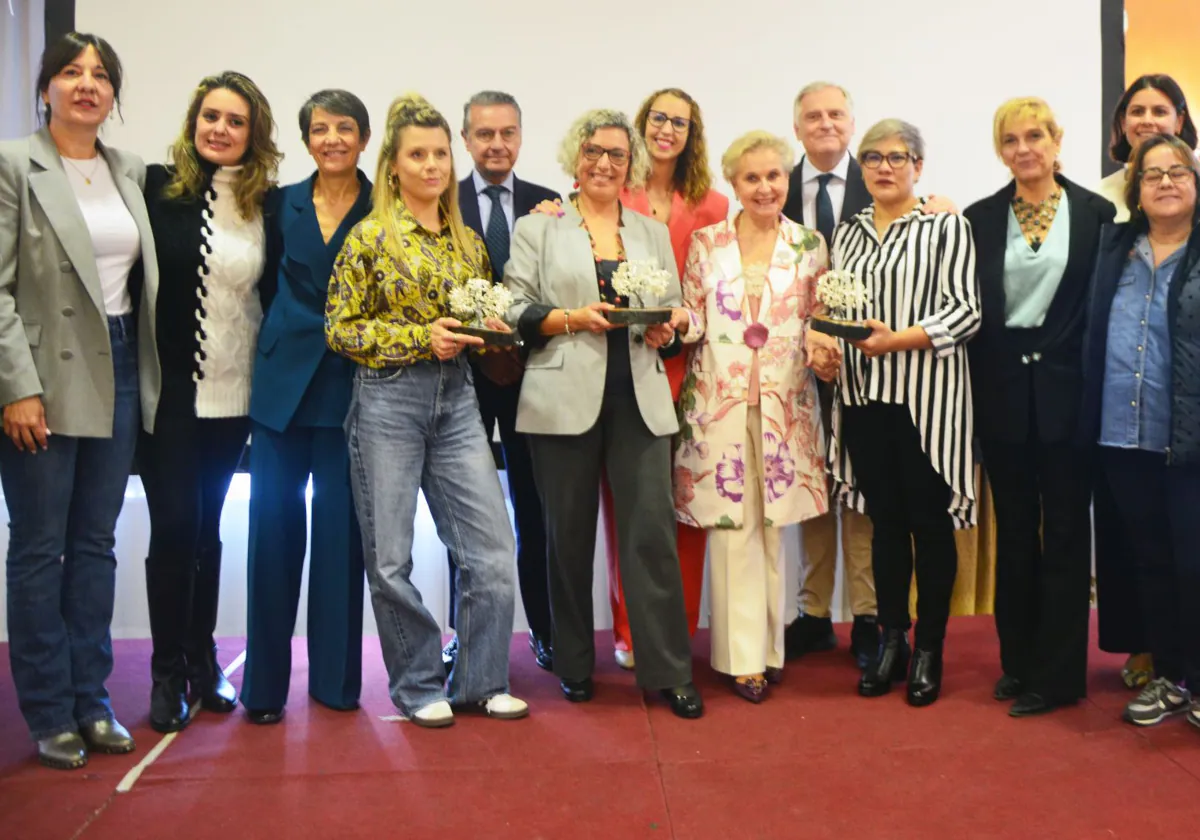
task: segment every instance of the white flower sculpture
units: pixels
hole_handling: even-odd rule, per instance
[[[452,289],[449,296],[449,304],[454,315],[468,325],[483,327],[488,318],[503,318],[512,303],[512,294],[505,286],[480,278],[471,278],[463,284]]]
[[[825,272],[818,280],[816,292],[817,299],[828,308],[831,317],[848,318],[851,310],[866,306],[870,300],[870,294],[864,285],[849,271],[839,269]]]
[[[666,293],[670,282],[670,273],[658,267],[657,262],[652,260],[630,260],[621,264],[613,274],[612,285],[617,294],[640,303],[651,297],[660,297]]]

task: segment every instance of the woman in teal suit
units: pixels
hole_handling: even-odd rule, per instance
[[[280,190],[274,223],[267,236],[269,268],[261,290],[265,315],[258,341],[250,409],[252,423],[247,656],[242,698],[250,722],[267,725],[282,720],[290,682],[291,652],[306,546],[311,548],[308,615],[309,695],[333,709],[357,709],[361,683],[361,638],[364,570],[360,535],[350,490],[348,452],[342,428],[350,400],[354,363],[327,350],[324,333],[324,310],[333,263],[348,232],[369,212],[372,185],[356,166],[370,136],[368,112],[359,98],[343,90],[323,90],[310,97],[299,113],[301,135],[318,168],[308,179]],[[305,495],[310,474],[312,479],[312,531],[307,533]]]

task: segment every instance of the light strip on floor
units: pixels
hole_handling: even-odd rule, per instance
[[[116,793],[126,793],[130,791],[146,769],[150,767],[166,750],[174,741],[180,732],[168,733],[146,754],[144,758],[123,777],[116,788]],[[223,671],[226,678],[231,677],[244,663],[246,656],[245,649]],[[198,702],[191,707],[190,713],[193,718],[201,708]]]

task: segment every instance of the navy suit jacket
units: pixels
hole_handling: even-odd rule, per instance
[[[359,171],[359,196],[328,244],[323,241],[312,197],[316,176],[276,191],[277,208],[267,232],[267,269],[260,290],[265,315],[258,338],[250,405],[250,418],[277,432],[286,431],[304,400],[306,410],[303,425],[341,427],[349,408],[355,363],[327,349],[324,326],[325,308],[333,265],[347,234],[371,209],[371,182]],[[311,387],[313,394],[304,399]]]
[[[556,192],[536,184],[523,181],[514,175],[513,193],[514,222],[530,212],[543,200],[558,201],[562,197]],[[459,204],[464,223],[478,234],[481,239],[485,239],[485,232],[482,225],[477,196],[472,174],[459,182]],[[500,282],[503,278],[504,266],[493,265],[493,281]]]

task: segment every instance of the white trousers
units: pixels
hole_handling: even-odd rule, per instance
[[[779,529],[764,526],[761,413],[758,406],[750,406],[747,413],[747,432],[744,450],[744,526],[740,529],[709,529],[711,665],[716,671],[735,676],[761,674],[766,667],[780,668],[784,665],[785,569]]]

